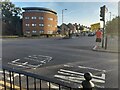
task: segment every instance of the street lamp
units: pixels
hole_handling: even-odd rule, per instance
[[[63,9],[62,12],[62,25],[63,23],[63,14],[64,10],[68,10],[67,9]]]
[[[67,9],[63,9],[62,12],[62,30],[64,33],[65,35],[65,32],[63,30],[63,14],[64,10],[68,10]]]
[[[111,22],[111,12],[109,12],[110,16],[109,22],[110,20]]]

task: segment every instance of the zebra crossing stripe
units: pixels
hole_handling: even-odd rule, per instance
[[[74,80],[75,79],[85,80],[84,77],[85,76],[83,76],[72,74],[59,71],[58,72],[59,74],[66,75],[69,77],[72,78],[72,76]],[[94,78],[90,81],[102,83],[106,83],[105,82],[104,80],[99,80]],[[68,76],[68,75],[69,75],[70,76]]]
[[[105,72],[106,72],[106,70],[102,70],[94,68],[81,66],[77,66],[80,68],[89,69],[98,71]]]
[[[75,82],[79,82],[80,84],[84,79],[85,81],[84,76],[82,77],[77,77],[69,76],[59,75],[55,75],[56,78],[65,79]],[[101,80],[93,78],[91,81],[99,83],[105,83],[105,81],[103,80]]]
[[[80,75],[84,76],[84,73],[77,72],[68,70],[62,69],[60,69],[60,71],[68,73]],[[105,77],[105,74],[103,72],[101,77],[93,75],[92,77],[94,78],[103,79],[104,81]]]
[[[71,79],[71,77],[60,75],[54,75],[54,77],[61,79],[68,80],[72,82],[80,83],[81,85],[82,81],[74,79]]]

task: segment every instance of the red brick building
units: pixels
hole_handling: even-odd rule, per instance
[[[25,10],[23,13],[23,32],[24,36],[40,35],[43,34],[54,34],[57,30],[57,13],[54,11],[46,8],[36,7],[26,7],[21,9]]]

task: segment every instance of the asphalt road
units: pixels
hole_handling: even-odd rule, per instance
[[[111,88],[117,88],[118,86],[118,54],[116,53],[112,53],[100,52],[92,51],[92,48],[95,44],[95,37],[91,37],[83,36],[83,37],[68,39],[53,38],[33,39],[4,39],[2,42],[2,65],[3,65],[16,68],[23,70],[24,70],[51,78],[53,78],[68,83],[70,82],[77,85],[78,84],[83,80],[83,73],[87,72],[91,72],[95,77],[93,81],[94,82],[96,86],[100,87]],[[38,66],[39,67],[34,67],[34,66]]]

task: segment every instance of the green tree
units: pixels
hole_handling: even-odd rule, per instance
[[[105,27],[106,31],[106,34],[114,35],[118,35],[118,29],[119,31],[118,27],[120,24],[120,22],[118,22],[120,19],[120,17],[116,17],[111,20],[113,21],[108,21],[106,24],[106,29]]]
[[[79,30],[82,30],[80,31],[84,30],[84,26],[82,24],[79,28]]]
[[[2,34],[5,35],[21,35],[22,33],[22,28],[21,30],[22,25],[21,18],[20,20],[21,12],[21,8],[17,7],[16,8],[14,4],[11,4],[13,3],[8,0],[5,0],[1,2],[0,3],[2,6],[1,8],[2,12],[2,28],[3,26],[2,30]]]

